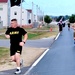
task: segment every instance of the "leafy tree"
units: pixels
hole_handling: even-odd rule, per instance
[[[59,16],[56,20],[58,23],[62,18],[62,21],[66,20],[64,18],[64,16]]]
[[[75,15],[73,13],[71,17],[70,15],[69,21],[70,23],[74,23],[75,21]]]
[[[70,16],[66,15],[64,16],[65,20],[68,20],[70,18],[68,17]]]
[[[21,0],[10,0],[11,7],[16,5],[19,6],[20,6],[21,3]],[[23,3],[25,1],[23,0],[22,0]]]
[[[44,20],[47,24],[51,23],[52,19],[51,20],[50,16],[46,15],[44,18]]]

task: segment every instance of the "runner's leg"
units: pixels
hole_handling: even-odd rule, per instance
[[[20,53],[16,53],[15,55],[16,61],[17,69],[15,73],[16,74],[17,74],[21,73],[20,66]]]

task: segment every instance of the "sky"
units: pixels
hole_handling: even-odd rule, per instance
[[[32,1],[34,5],[33,8],[35,14],[36,12],[36,5],[38,5],[38,10],[39,8],[42,13],[43,11],[45,15],[50,15],[57,16],[64,15],[62,16],[66,15],[70,15],[75,14],[75,0],[24,0],[26,1],[22,3],[23,8],[27,9],[31,9],[32,7]]]

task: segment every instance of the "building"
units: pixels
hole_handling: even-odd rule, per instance
[[[14,6],[10,8],[9,4],[10,5],[9,3],[11,2],[7,2],[10,0],[0,0],[0,28],[9,26],[10,24],[10,20],[14,18],[16,18],[18,21],[19,25],[28,25],[29,24],[29,20],[31,20],[31,12],[30,11],[32,10],[27,10],[23,8],[22,7],[22,11],[20,6]],[[22,13],[21,14],[21,12],[22,12]]]
[[[27,11],[27,10],[22,8],[21,10],[21,7],[17,6],[13,6],[12,8],[11,6],[11,10],[10,8],[11,12],[10,19],[16,18],[18,20],[18,24],[21,25],[28,25],[29,23],[29,19],[31,19],[31,12]]]
[[[7,26],[8,24],[8,0],[0,0],[0,28],[4,27],[2,26]]]

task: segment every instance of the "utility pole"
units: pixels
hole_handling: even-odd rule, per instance
[[[21,1],[20,8],[21,6],[20,10],[21,8],[20,13],[20,26],[22,26],[22,0]]]
[[[43,24],[44,22],[44,11],[43,13]]]
[[[11,9],[10,11],[11,5],[10,0],[8,0],[8,24],[7,29],[10,25],[10,19]]]
[[[36,22],[38,22],[38,5],[36,5]]]
[[[33,23],[33,7],[34,5],[32,1],[32,9],[31,20],[32,25]]]

